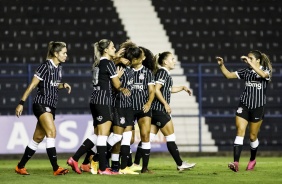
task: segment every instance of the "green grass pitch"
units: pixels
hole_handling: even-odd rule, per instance
[[[20,184],[62,184],[60,183],[75,184],[89,183],[98,184],[140,184],[166,184],[164,183],[175,184],[189,183],[198,184],[209,184],[234,183],[238,184],[245,183],[264,183],[282,183],[281,169],[282,167],[281,157],[257,157],[257,164],[254,171],[244,171],[248,162],[248,157],[241,157],[239,168],[239,172],[235,173],[228,169],[227,165],[232,159],[232,157],[219,157],[215,156],[209,157],[183,157],[183,160],[188,160],[188,162],[196,162],[197,164],[193,169],[180,172],[176,170],[176,166],[171,156],[164,155],[152,155],[150,159],[149,168],[155,172],[155,174],[125,175],[113,175],[109,176],[103,175],[93,175],[89,173],[84,173],[80,175],[75,173],[71,170],[67,175],[59,176],[53,176],[51,166],[48,159],[36,158],[32,159],[27,163],[26,167],[30,175],[26,176],[19,175],[14,172],[14,168],[19,160],[15,160],[0,159],[0,183],[7,184],[11,183]],[[67,158],[60,156],[58,162],[60,166],[70,168],[66,163]]]

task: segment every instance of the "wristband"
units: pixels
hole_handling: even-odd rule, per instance
[[[25,101],[21,100],[20,100],[19,104],[22,105],[24,105]]]
[[[65,88],[65,83],[63,83],[63,88]]]

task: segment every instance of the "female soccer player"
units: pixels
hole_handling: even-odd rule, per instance
[[[107,39],[103,39],[94,44],[94,53],[93,76],[93,90],[90,103],[90,107],[93,118],[94,130],[95,134],[97,134],[97,152],[99,160],[99,167],[98,174],[111,175],[113,174],[109,168],[106,168],[107,139],[110,133],[110,129],[112,124],[113,119],[112,102],[112,86],[117,90],[123,92],[126,96],[130,95],[129,91],[121,87],[119,76],[116,71],[116,66],[112,60],[116,57],[115,48],[113,42]],[[75,162],[70,158],[67,163],[77,172],[77,162]],[[91,149],[96,142],[92,142],[92,146],[87,146]]]
[[[94,44],[94,63],[92,68],[93,72],[93,90],[90,103],[90,109],[92,114],[93,120],[93,125],[94,129],[93,134],[89,135],[88,137],[79,148],[74,155],[67,160],[67,164],[72,167],[72,170],[81,175],[81,170],[89,171],[89,165],[81,165],[79,169],[78,164],[78,160],[83,154],[87,153],[85,160],[89,159],[89,155],[92,153],[91,150],[95,145],[97,150],[97,154],[92,158],[92,154],[90,159],[91,163],[91,168],[90,170],[92,174],[114,174],[108,169],[106,169],[106,156],[104,159],[105,151],[102,149],[107,149],[107,143],[103,141],[107,140],[109,134],[113,119],[113,114],[112,106],[113,102],[112,97],[112,86],[120,91],[126,96],[130,94],[128,90],[121,87],[121,84],[119,78],[123,74],[123,70],[118,70],[118,73],[115,65],[113,61],[116,57],[120,57],[120,56],[124,51],[124,49],[120,49],[116,54],[115,51],[116,50],[112,41],[106,39],[102,39]],[[100,167],[100,171],[97,170],[98,160],[98,154],[100,161],[99,160]]]
[[[176,93],[182,91],[186,91],[191,96],[191,91],[185,86],[173,86],[173,81],[170,75],[170,70],[174,69],[175,65],[175,60],[173,54],[169,52],[164,52],[155,56],[155,62],[162,66],[158,70],[155,76],[155,95],[156,97],[152,104],[152,121],[150,137],[150,141],[154,141],[153,140],[160,129],[166,139],[167,143],[167,147],[169,151],[177,165],[177,169],[180,170],[189,169],[195,166],[195,163],[191,163],[183,162],[180,157],[179,152],[177,146],[175,142],[176,137],[174,133],[174,128],[172,120],[170,115],[172,110],[169,105],[171,96],[171,93]]]
[[[258,133],[264,117],[264,106],[266,102],[266,92],[268,83],[271,79],[272,67],[271,63],[268,57],[263,53],[257,50],[254,50],[249,52],[247,56],[242,56],[241,59],[249,66],[245,68],[234,72],[230,72],[224,65],[224,60],[220,57],[216,57],[219,66],[224,76],[228,79],[234,79],[236,78],[245,80],[245,88],[243,92],[240,97],[240,101],[236,113],[236,120],[237,134],[234,143],[234,151],[233,149],[234,158],[233,162],[229,163],[228,166],[232,171],[237,172],[239,171],[239,161],[246,129],[246,128],[249,123],[250,133],[250,154],[251,152],[250,160],[246,169],[247,170],[253,170],[256,164],[256,155],[259,144],[258,138]]]
[[[68,170],[58,166],[57,161],[57,157],[55,145],[56,129],[54,122],[55,118],[55,113],[56,107],[58,100],[58,89],[68,89],[68,93],[72,92],[71,91],[71,85],[62,82],[62,68],[61,63],[65,63],[67,56],[67,50],[65,42],[55,42],[51,41],[48,46],[47,60],[38,67],[31,82],[20,100],[19,104],[16,108],[16,114],[18,117],[22,114],[23,108],[24,103],[32,91],[33,89],[37,87],[37,94],[34,99],[33,104],[33,111],[38,121],[34,133],[33,138],[27,146],[25,150],[24,154],[21,160],[18,164],[15,169],[16,173],[23,175],[30,175],[26,170],[25,165],[32,156],[33,156],[37,149],[39,144],[44,138],[46,135],[46,150],[54,172],[52,173],[55,175],[63,175],[68,173]]]
[[[151,120],[152,114],[151,109],[151,105],[154,98],[154,80],[152,72],[147,68],[142,65],[142,63],[145,58],[144,51],[138,47],[133,48],[129,48],[125,57],[131,61],[132,67],[134,72],[134,76],[133,89],[131,95],[132,95],[134,116],[138,123],[140,130],[141,142],[142,142],[141,146],[141,150],[142,160],[143,161],[141,173],[152,173],[148,168],[149,159],[151,146],[149,137],[150,133]]]
[[[114,117],[112,129],[113,133],[111,137],[110,135],[107,141],[108,145],[108,154],[112,156],[111,161],[112,159],[112,167],[111,165],[112,172],[118,172],[121,174],[140,174],[131,170],[127,166],[128,159],[130,155],[130,144],[132,136],[132,131],[134,124],[134,118],[132,106],[132,96],[126,96],[121,92],[115,91],[114,94],[113,107],[114,105]],[[133,84],[134,73],[131,67],[131,62],[123,57],[123,54],[122,57],[116,59],[117,66],[122,67],[124,72],[120,79],[121,81],[121,87],[129,90],[130,91],[132,90]],[[126,56],[127,49],[131,47],[137,47],[134,43],[129,40],[121,44],[120,48],[125,50],[125,54]],[[119,160],[121,160],[121,164],[119,164]],[[114,148],[111,150],[112,146]]]

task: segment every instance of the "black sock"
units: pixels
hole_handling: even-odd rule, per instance
[[[144,170],[148,169],[148,166],[150,154],[150,149],[142,149],[142,171],[146,171]]]
[[[251,155],[250,160],[251,161],[255,160],[257,151],[258,149],[258,147],[254,148],[250,147],[250,151]]]
[[[132,158],[132,153],[129,153],[127,161],[127,166],[129,167],[133,165]]]
[[[107,143],[107,156],[106,154],[107,162],[107,167],[109,167],[109,161],[111,157],[112,147],[114,146],[111,146],[111,145]]]
[[[94,145],[92,141],[90,139],[86,139],[77,151],[73,156],[72,158],[76,161],[78,161],[80,157],[88,151],[91,150],[91,149]]]
[[[135,156],[134,163],[138,165],[140,164],[140,161],[142,157],[142,147],[141,149],[142,142],[140,141],[138,145],[137,150]]]
[[[121,145],[120,151],[120,155],[121,167],[120,165],[121,169],[125,169],[127,167],[128,163],[128,161],[130,153],[130,146],[128,145]],[[131,163],[130,167],[132,165]]]
[[[53,168],[53,172],[54,171],[58,170],[58,166],[59,167],[57,163],[57,161],[56,148],[54,147],[50,148],[47,148],[46,150],[51,164]]]
[[[120,167],[120,165],[119,161],[111,161],[111,169],[114,171],[118,171]]]
[[[234,156],[234,162],[239,162],[240,157],[243,145],[234,144],[234,148],[233,152]]]
[[[96,162],[100,161],[99,160],[99,154],[97,153],[96,152],[92,160]]]
[[[172,142],[167,142],[167,147],[174,160],[178,166],[181,166],[182,164],[182,160],[181,160],[177,145],[176,144],[174,141]]]
[[[18,168],[24,168],[25,165],[32,156],[34,155],[35,151],[30,148],[27,146],[23,155],[19,163],[18,164]]]
[[[101,171],[105,171],[105,170],[107,166],[106,167],[106,163],[107,165],[106,160],[107,146],[97,146],[97,152],[99,155],[99,168]]]
[[[89,152],[88,150],[84,160],[82,164],[84,164],[85,165],[90,163],[90,159],[89,161],[90,156],[96,154],[91,150],[89,150]]]

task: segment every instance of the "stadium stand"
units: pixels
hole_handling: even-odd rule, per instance
[[[75,1],[67,0],[60,1],[48,0],[9,1],[5,0],[0,0],[0,23],[1,31],[0,36],[1,42],[0,63],[36,63],[44,61],[47,50],[47,43],[52,40],[61,40],[67,43],[69,55],[69,62],[74,63],[91,63],[93,60],[92,44],[96,41],[105,38],[111,39],[115,44],[119,44],[127,39],[126,33],[116,11],[114,9],[112,1],[108,0],[103,1],[99,0],[88,1],[84,0]],[[17,57],[13,56],[15,52],[17,53]]]
[[[230,62],[237,62],[242,54],[251,49],[257,49],[262,50],[271,56],[273,62],[281,62],[282,56],[278,49],[282,46],[279,40],[281,33],[282,2],[275,0],[268,1],[264,0],[243,0],[239,1],[225,0],[195,0],[191,1],[179,0],[172,1],[166,0],[152,1],[152,2],[168,34],[178,56],[179,60],[185,63],[200,63],[213,62],[214,56],[220,55]]]
[[[198,103],[202,102],[202,113],[206,115],[206,122],[209,126],[216,143],[220,150],[229,150],[234,141],[235,131],[235,123],[234,116],[241,92],[242,92],[245,82],[237,80],[228,80],[223,77],[219,70],[215,60],[215,56],[220,56],[224,58],[227,64],[240,62],[240,56],[245,54],[250,50],[256,49],[267,53],[274,64],[281,64],[282,56],[280,49],[282,44],[280,39],[281,33],[282,2],[275,0],[243,0],[239,1],[225,0],[194,0],[190,1],[180,0],[171,1],[167,0],[152,1],[152,2],[164,27],[181,64],[193,90]],[[282,112],[281,103],[281,65],[274,66],[273,79],[269,86],[267,96],[266,115],[281,116]],[[278,125],[278,118],[265,118],[265,123],[262,128],[261,133],[263,149],[277,150],[281,144],[281,138],[264,134],[265,130],[274,130],[264,126],[274,127],[281,132],[281,126]],[[200,82],[198,76],[199,72],[198,63],[207,64],[202,66],[201,71],[202,77]],[[238,66],[227,66],[232,71],[245,66],[243,64]],[[217,115],[222,115],[231,116],[234,118],[222,117],[213,117]],[[248,143],[248,136],[244,139]]]

